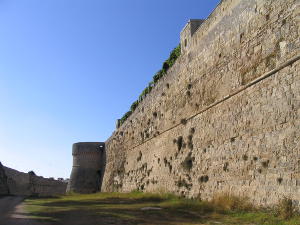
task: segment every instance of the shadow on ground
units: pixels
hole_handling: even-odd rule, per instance
[[[29,215],[32,219],[40,224],[63,225],[107,225],[112,224],[125,225],[166,224],[203,224],[209,218],[209,214],[205,215],[204,213],[200,214],[191,212],[181,206],[175,207],[164,207],[160,205],[164,200],[157,198],[143,198],[139,199],[119,198],[105,198],[107,199],[91,200],[70,200],[45,202],[37,205],[34,202],[27,204],[27,207],[33,209]],[[161,207],[161,210],[140,210],[144,207]],[[40,210],[33,210],[37,207]]]
[[[8,218],[10,219],[5,219],[0,221],[0,225],[51,225],[54,223],[49,222],[49,220],[42,219],[38,219],[34,220],[25,218]]]

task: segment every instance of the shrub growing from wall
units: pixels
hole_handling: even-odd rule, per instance
[[[129,111],[125,113],[118,123],[118,127],[120,127],[130,116],[135,110],[138,106],[141,101],[151,92],[153,88],[160,79],[167,74],[167,71],[174,65],[176,61],[179,57],[181,53],[181,48],[180,43],[170,54],[169,58],[163,63],[162,69],[157,72],[153,77],[153,79],[148,85],[142,92],[139,97],[139,99],[132,103],[132,104]]]

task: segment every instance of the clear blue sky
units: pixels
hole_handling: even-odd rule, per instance
[[[5,165],[26,172],[33,170],[39,175],[47,177],[69,177],[72,163],[71,148],[73,143],[83,141],[105,141],[112,133],[115,128],[115,121],[126,112],[158,70],[171,51],[179,42],[179,34],[189,18],[206,18],[216,6],[219,0],[108,0],[0,0],[0,160]]]

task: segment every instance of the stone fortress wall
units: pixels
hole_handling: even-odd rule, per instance
[[[13,195],[24,196],[37,196],[42,197],[58,195],[65,194],[67,185],[67,183],[49,178],[40,177],[30,173],[25,173],[6,167],[4,167],[5,174],[7,178],[7,182],[9,191],[9,194]]]
[[[4,170],[3,166],[0,161],[0,197],[1,195],[5,195],[9,194],[7,182],[7,177]]]
[[[29,174],[27,173],[20,172],[16,170],[6,167],[4,167],[5,173],[7,177],[7,181],[10,193],[10,194],[14,195],[29,196],[30,194],[30,189]]]
[[[299,0],[223,0],[204,23],[191,20],[181,34],[182,54],[174,65],[122,126],[116,130],[106,142],[106,166],[103,180],[102,191],[118,191],[125,192],[135,190],[172,192],[189,197],[198,197],[209,200],[215,193],[230,192],[241,195],[245,193],[258,205],[273,205],[284,196],[290,197],[298,204],[300,200],[300,82]],[[190,28],[200,25],[197,30]]]

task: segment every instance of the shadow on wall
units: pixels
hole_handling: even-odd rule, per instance
[[[106,151],[105,145],[104,144],[104,148],[102,152],[102,161],[100,175],[101,175],[100,178],[100,182],[99,191],[101,191],[102,193],[103,187],[103,182],[104,176],[106,169],[106,165],[107,161],[105,160],[107,160]]]
[[[1,195],[5,195],[9,194],[9,191],[7,181],[7,177],[5,173],[5,171],[2,164],[1,163],[0,161],[0,197]]]

